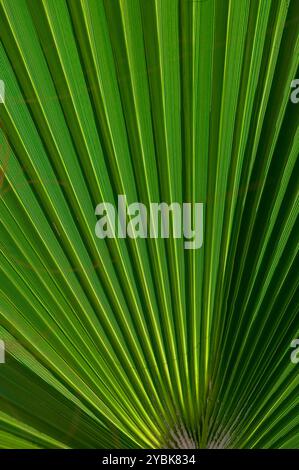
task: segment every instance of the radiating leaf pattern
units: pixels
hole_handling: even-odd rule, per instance
[[[299,447],[299,368],[290,361],[290,342],[299,335],[298,258],[298,194],[299,106],[290,101],[290,83],[298,74],[299,35],[298,0],[0,0],[0,79],[5,83],[5,102],[0,105],[1,132],[0,317],[0,338],[6,342],[6,363],[0,365],[0,447],[50,448],[173,447]],[[182,239],[97,239],[95,235],[95,206],[102,201],[116,203],[118,194],[126,194],[128,202],[204,202],[204,244],[200,250],[184,250]]]

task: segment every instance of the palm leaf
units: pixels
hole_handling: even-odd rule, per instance
[[[0,365],[0,448],[223,447],[264,448],[299,447],[298,367],[290,361],[290,344],[299,334],[298,261],[298,107],[290,101],[291,83],[298,73],[299,23],[295,0],[21,0],[0,0],[0,78],[5,85],[5,98],[0,105],[1,172],[0,277],[0,339],[5,342],[6,363]],[[148,207],[151,202],[204,202],[204,241],[202,249],[185,251],[182,238],[108,238],[99,241],[94,234],[96,204],[105,201],[117,205],[118,194],[126,194],[128,204],[138,200]]]

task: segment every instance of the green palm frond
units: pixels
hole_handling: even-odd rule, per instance
[[[291,81],[298,76],[299,20],[296,0],[0,0],[0,78],[5,86],[5,98],[0,105],[0,338],[5,344],[5,363],[0,365],[0,448],[114,448],[118,447],[247,448],[299,448],[299,367],[290,360],[292,340],[299,337],[298,258],[298,200],[299,106],[290,101]],[[126,195],[128,204],[138,200],[148,207],[151,202],[204,202],[203,248],[185,251],[183,238],[96,238],[96,205],[104,201],[117,205],[117,195]]]

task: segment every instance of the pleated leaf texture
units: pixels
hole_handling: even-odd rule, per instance
[[[299,365],[291,361],[291,342],[299,338],[298,255],[298,192],[299,106],[291,101],[291,82],[298,76],[299,30],[298,0],[0,0],[1,151],[0,228],[0,339],[5,350],[5,362],[0,365],[0,448],[299,448]],[[117,205],[117,195],[126,195],[128,203],[204,203],[203,242],[201,249],[185,250],[183,238],[96,238],[96,205],[104,201]]]

